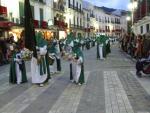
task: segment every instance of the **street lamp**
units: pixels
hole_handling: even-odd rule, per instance
[[[57,3],[58,1],[59,0],[55,0],[53,1]]]
[[[127,17],[126,19],[130,21],[131,19],[132,23],[131,26],[132,24],[132,29],[133,27],[134,22],[133,24],[134,16],[134,12],[137,8],[138,6],[138,2],[136,1],[132,1],[132,2],[128,4],[128,8],[130,12],[131,10],[131,18]]]
[[[129,17],[128,15],[126,18],[127,21],[130,21],[131,19],[130,15]]]
[[[138,5],[137,1],[133,1],[135,2],[132,2],[128,4],[128,8],[130,11],[134,11],[137,7]]]

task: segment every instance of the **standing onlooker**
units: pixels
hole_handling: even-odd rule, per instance
[[[137,36],[136,45],[135,58],[141,58],[142,56],[142,44],[143,46],[142,42],[143,44],[142,37],[143,36],[139,35]]]

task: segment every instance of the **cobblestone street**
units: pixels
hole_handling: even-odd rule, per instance
[[[74,84],[69,81],[69,63],[65,61],[62,61],[62,72],[58,74],[53,75],[52,78],[47,85],[43,87],[39,87],[31,84],[30,67],[30,62],[27,62],[26,65],[28,73],[27,72],[29,82],[25,84],[17,85],[13,85],[8,83],[9,75],[9,65],[1,66],[0,69],[0,113],[150,113],[150,76],[144,76],[141,78],[137,78],[135,74],[135,61],[133,60],[119,49],[117,44],[112,45],[112,50],[105,60],[96,60],[96,47],[92,48],[89,50],[84,50],[85,66],[85,76],[86,84],[79,86]]]

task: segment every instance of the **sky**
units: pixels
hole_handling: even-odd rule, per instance
[[[95,5],[100,6],[104,6],[110,8],[120,9],[127,10],[127,6],[130,0],[84,0],[92,3]]]

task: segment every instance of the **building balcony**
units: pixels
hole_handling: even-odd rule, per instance
[[[75,10],[78,12],[83,14],[83,10],[77,7],[75,7]]]
[[[99,32],[103,32],[103,30],[101,29],[99,29]]]
[[[69,4],[69,8],[74,9],[75,9],[75,6],[71,4]]]
[[[34,26],[35,28],[39,28],[39,20],[33,20],[34,22]]]
[[[109,32],[110,32],[110,29],[107,29],[104,31]]]
[[[67,28],[68,26],[68,24],[63,21],[58,20],[54,19],[54,25],[60,28]]]
[[[44,0],[31,0],[37,2],[38,2],[42,4],[46,4]]]
[[[48,23],[45,21],[40,21],[40,28],[44,28],[44,29],[48,28]]]
[[[111,21],[112,24],[114,24],[114,21]]]
[[[81,30],[84,30],[84,26],[79,26],[80,31]]]
[[[115,32],[121,32],[123,30],[119,29],[116,29]]]
[[[92,30],[89,28],[84,28],[85,33],[86,32],[90,32]]]
[[[83,14],[83,10],[71,4],[69,4],[69,8],[73,9],[73,10]]]
[[[122,24],[119,22],[115,22],[115,24]]]
[[[1,6],[0,7],[0,15],[7,16],[7,7]]]
[[[90,17],[95,18],[95,15],[94,14],[90,14]]]
[[[91,31],[92,30],[95,30],[95,27],[94,26],[90,26]]]
[[[87,21],[90,21],[90,18],[87,18]]]
[[[58,4],[54,2],[53,5],[54,10],[61,12],[65,12],[65,6],[64,8],[63,4],[59,5]]]
[[[84,27],[79,25],[71,24],[70,27],[76,29],[84,30]]]

